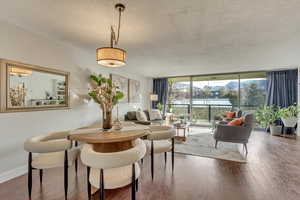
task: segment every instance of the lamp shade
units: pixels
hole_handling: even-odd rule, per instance
[[[156,94],[151,94],[150,96],[150,100],[153,101],[158,101],[158,95]]]
[[[98,48],[96,51],[96,55],[98,64],[109,67],[120,67],[126,65],[126,51],[122,49],[110,47],[104,47],[102,48]]]

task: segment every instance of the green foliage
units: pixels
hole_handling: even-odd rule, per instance
[[[279,110],[279,108],[275,106],[263,106],[258,109],[256,113],[256,119],[263,127],[267,128],[269,125],[274,124],[275,124],[276,121],[280,119]]]
[[[118,91],[119,87],[114,84],[112,80],[108,78],[102,77],[101,73],[100,75],[90,75],[90,77],[91,81],[95,83],[96,86],[93,86],[92,90],[87,94],[95,101],[95,102],[104,106],[110,105],[113,106],[119,103],[119,99],[120,101],[123,97],[124,99],[124,94],[120,91]]]
[[[96,103],[100,104],[99,100],[97,99],[97,95],[95,91],[91,91],[93,92],[89,92],[88,94]]]
[[[158,103],[156,107],[158,108],[156,109],[160,109],[158,110],[162,111],[164,106],[160,103]]]
[[[265,101],[265,92],[263,89],[259,89],[257,83],[251,83],[251,84],[244,87],[242,91],[241,91],[243,95],[242,96],[242,105],[263,105]]]
[[[231,104],[235,106],[238,105],[238,96],[237,91],[231,91],[229,92],[222,97],[224,98],[228,98]]]
[[[115,96],[113,98],[113,105],[114,105],[118,104],[119,100],[122,100],[120,99],[124,98],[124,94],[122,92],[118,91],[117,91]]]
[[[110,88],[111,87],[112,87],[113,84],[111,79],[108,79],[106,80]]]
[[[297,117],[299,112],[299,108],[296,104],[285,108],[281,108],[279,111],[279,116],[282,118],[288,118]]]
[[[102,76],[101,74],[97,76],[96,75],[92,75],[91,74],[90,79],[95,82],[98,86],[100,86],[105,83],[106,83],[108,79],[107,79],[103,77]]]

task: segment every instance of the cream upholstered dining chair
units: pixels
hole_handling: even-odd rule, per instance
[[[31,198],[32,182],[32,171],[35,169],[39,170],[40,180],[41,185],[42,183],[43,169],[46,169],[58,167],[64,167],[64,183],[65,199],[67,199],[68,185],[68,167],[73,165],[75,162],[75,169],[77,174],[77,158],[80,151],[79,147],[72,148],[72,141],[67,139],[69,132],[65,131],[66,132],[57,132],[44,136],[39,136],[33,137],[25,141],[24,145],[24,149],[29,152],[28,161],[28,188],[29,198]],[[38,155],[34,156],[31,154],[35,153]]]
[[[132,200],[136,200],[135,199],[136,192],[138,188],[138,179],[140,175],[140,167],[137,162],[145,156],[146,152],[146,147],[144,141],[140,139],[138,139],[133,142],[133,148],[126,150],[118,152],[106,153],[95,152],[91,144],[84,144],[82,148],[81,155],[81,159],[83,163],[87,166],[87,173],[88,195],[88,199],[91,200],[91,186],[101,190],[99,196],[101,200],[104,200],[104,189],[114,189],[123,187],[127,185],[131,184],[132,188]]]
[[[148,134],[146,142],[147,151],[148,152],[146,153],[151,155],[151,171],[152,181],[154,177],[154,154],[159,153],[164,153],[165,155],[165,165],[167,162],[167,152],[171,151],[172,157],[172,172],[174,169],[174,137],[176,133],[174,129],[172,127],[166,126],[162,126],[152,125],[154,126],[150,126],[150,134]]]

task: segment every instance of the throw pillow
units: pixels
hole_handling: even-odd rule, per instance
[[[231,119],[235,117],[235,112],[226,112],[225,115],[226,113],[226,117],[227,119]]]
[[[148,121],[150,120],[149,110],[148,112],[148,110],[144,110],[144,112],[146,116]]]
[[[136,114],[137,120],[140,121],[148,121],[147,118],[146,114],[142,111],[137,111]]]
[[[150,120],[162,120],[162,116],[159,110],[158,109],[154,109],[149,112]]]
[[[127,111],[127,116],[129,120],[137,120],[136,115],[136,111],[129,111],[128,113]]]
[[[235,112],[235,117],[239,118],[242,117],[243,112],[241,111],[243,110],[237,110],[239,111]]]
[[[228,125],[231,126],[241,126],[242,125],[244,120],[242,119],[244,118],[239,118],[235,119],[229,122]]]

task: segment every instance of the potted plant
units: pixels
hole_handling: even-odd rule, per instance
[[[280,115],[278,107],[274,106],[263,106],[258,109],[256,113],[256,118],[259,123],[265,128],[270,128],[270,131],[272,135],[280,135],[281,133],[282,127],[277,125],[276,124],[276,120],[277,122],[280,118]]]
[[[118,104],[119,100],[123,98],[124,94],[120,91],[119,92],[119,87],[113,83],[111,79],[100,76],[102,75],[95,76],[97,75],[92,75],[90,76],[91,82],[91,88],[89,93],[88,94],[94,101],[100,105],[102,111],[103,121],[103,129],[108,129],[112,128],[112,110],[115,105]]]
[[[297,123],[298,119],[297,118],[299,112],[298,107],[297,105],[293,105],[285,108],[281,108],[279,111],[279,114],[283,123],[285,127],[295,127]]]

